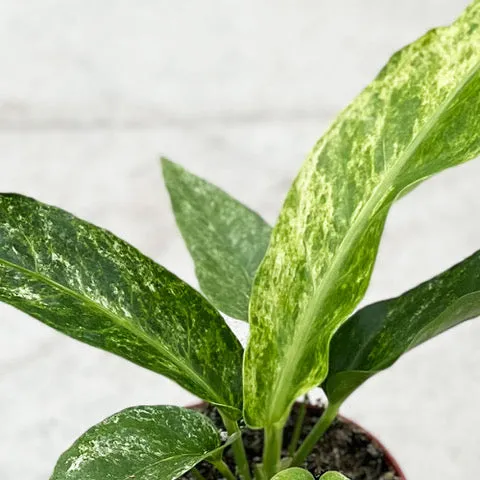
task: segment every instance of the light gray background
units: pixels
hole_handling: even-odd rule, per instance
[[[332,0],[119,1],[0,0],[0,191],[18,191],[60,206],[117,233],[192,283],[192,266],[173,222],[156,159],[163,153],[230,191],[273,222],[289,184],[305,155],[336,113],[373,77],[391,53],[434,26],[450,22],[467,3],[463,0]],[[0,307],[0,477],[4,480],[46,480],[58,455],[87,427],[125,406],[146,403],[186,404],[194,399],[170,381],[107,354],[68,339],[7,306]],[[416,350],[365,385],[347,403],[342,411],[376,433],[392,451],[411,480],[444,480],[479,474],[480,462],[480,368],[480,323],[472,321]],[[436,177],[396,205],[391,213],[367,301],[397,294],[458,261],[480,247],[479,201],[478,194],[480,162],[473,162]]]

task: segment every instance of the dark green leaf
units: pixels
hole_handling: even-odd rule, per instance
[[[448,270],[398,297],[373,304],[361,309],[346,322],[332,338],[330,354],[330,370],[325,383],[325,389],[331,402],[341,402],[366,380],[376,373],[390,366],[404,353],[423,342],[462,322],[480,315],[480,251]]]
[[[272,235],[268,250],[255,278],[250,305],[251,334],[244,361],[245,417],[250,425],[256,427],[284,423],[294,400],[323,381],[328,373],[329,344],[334,333],[348,317],[363,296],[368,285],[387,213],[394,200],[415,184],[443,170],[476,157],[480,151],[480,1],[476,0],[452,26],[432,31],[394,55],[376,79],[344,110],[315,147],[303,166],[288,195]]]
[[[175,163],[162,159],[165,182],[171,199],[176,221],[194,261],[196,273],[201,289],[212,303],[223,312],[237,319],[248,321],[248,307],[253,279],[255,273],[265,253],[269,240],[271,228],[260,216],[215,186],[187,171]]]
[[[313,475],[306,470],[300,468],[294,467],[295,468],[290,468],[281,471],[274,476],[271,480],[314,480]]]
[[[50,480],[175,480],[207,457],[216,456],[231,442],[221,446],[220,437],[215,427],[208,418],[195,411],[173,406],[140,406],[126,409],[108,418],[90,429],[77,440],[60,458]]]
[[[238,417],[241,404],[241,376],[242,348],[220,315],[201,295],[175,276],[111,233],[79,219],[64,211],[18,195],[0,195],[0,300],[10,304],[56,329],[81,341],[114,353],[142,366],[169,377],[196,395],[223,408],[231,417]]]

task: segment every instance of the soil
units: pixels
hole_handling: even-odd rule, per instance
[[[366,435],[364,431],[352,424],[337,418],[311,453],[303,466],[317,477],[329,470],[335,470],[342,473],[352,480],[401,480],[394,468],[389,462],[383,450]],[[261,462],[263,439],[263,430],[242,429],[246,452],[251,464]],[[305,417],[301,440],[308,434],[323,412],[323,407],[313,409],[309,408]],[[287,456],[287,449],[294,427],[299,405],[295,404],[284,431],[284,443],[282,456]],[[207,480],[217,480],[223,478],[209,463],[203,462],[196,467]],[[215,408],[209,405],[202,405],[199,409],[210,418],[217,425],[220,430],[224,429],[221,418]],[[234,472],[234,463],[232,451],[230,447],[225,450],[224,460]],[[186,474],[182,479],[194,480],[193,476]]]

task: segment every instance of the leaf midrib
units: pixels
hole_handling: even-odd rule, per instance
[[[39,273],[18,265],[3,258],[0,258],[0,263],[6,266],[17,270],[41,282],[44,282],[52,287],[65,293],[70,296],[87,303],[94,310],[98,310],[113,321],[116,324],[124,328],[134,335],[140,338],[155,349],[159,351],[167,357],[172,364],[192,377],[214,398],[218,398],[215,393],[203,379],[195,371],[191,369],[185,364],[178,362],[176,358],[164,347],[146,334],[142,330],[135,328],[131,328],[135,325],[131,321],[121,316],[110,311],[87,296],[82,295],[59,283]],[[223,399],[220,403],[224,404]]]
[[[450,104],[479,69],[480,61],[478,61],[450,95],[445,99],[430,119],[425,124],[415,138],[407,147],[404,152],[392,166],[374,189],[369,199],[354,221],[340,245],[334,259],[321,284],[328,286],[321,289],[320,295],[309,302],[304,315],[300,317],[299,328],[295,328],[293,338],[287,350],[284,363],[286,367],[282,370],[282,375],[275,380],[275,386],[271,391],[269,402],[272,411],[279,399],[288,395],[287,384],[295,371],[299,362],[302,358],[297,355],[311,334],[311,330],[314,320],[321,308],[337,278],[337,274],[343,265],[352,245],[357,241],[360,234],[364,233],[364,227],[368,224],[372,213],[393,184],[393,180],[402,168],[429,134],[439,118],[447,111]],[[274,421],[270,418],[270,423],[275,423],[281,419]],[[330,338],[334,334],[335,330],[330,333]]]
[[[355,366],[372,344],[376,341],[379,334],[379,330],[372,330],[369,335],[368,341],[363,344],[347,365],[334,374],[345,372],[360,371],[368,372],[371,371],[375,373],[383,370],[398,360],[402,354],[395,355],[382,361],[376,361],[376,364],[370,370],[358,370]],[[480,289],[475,289],[460,296],[436,315],[432,316],[417,332],[413,337],[410,342],[407,343],[403,353],[407,352],[419,344],[416,343],[418,337],[420,337],[424,332],[437,323],[440,318],[455,310],[459,306],[464,304],[466,300],[480,293]],[[462,322],[476,317],[473,316],[462,320]],[[401,296],[396,298],[401,298]]]

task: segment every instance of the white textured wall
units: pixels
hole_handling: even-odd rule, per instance
[[[273,221],[289,184],[304,156],[335,114],[375,75],[391,53],[432,27],[452,20],[466,4],[467,0],[213,0],[101,0],[1,0],[0,5],[0,191],[18,191],[62,207],[112,230],[191,282],[192,268],[171,216],[157,165],[158,154],[165,154],[225,188]],[[144,403],[186,403],[193,398],[172,382],[115,357],[68,339],[9,307],[0,306],[0,476],[2,480],[46,480],[57,457],[85,428],[125,406]],[[472,321],[416,350],[360,389],[346,404],[343,411],[377,433],[398,459],[410,480],[462,478],[480,469],[480,368],[480,323]],[[395,206],[390,216],[368,300],[394,295],[442,270],[480,247],[479,201],[480,162],[474,162],[436,177]]]

